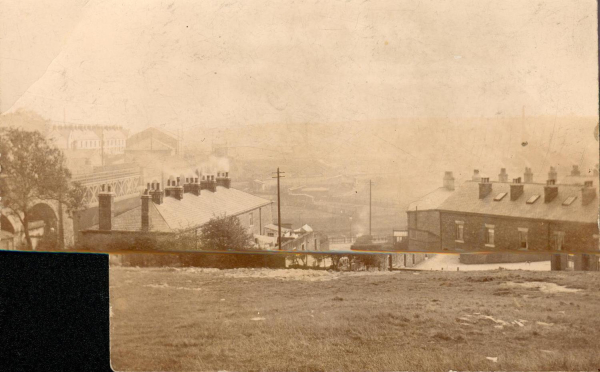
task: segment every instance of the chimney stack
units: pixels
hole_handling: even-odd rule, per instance
[[[524,179],[524,183],[533,183],[533,174],[531,168],[527,167],[525,168]]]
[[[141,230],[146,232],[149,231],[150,223],[149,210],[150,212],[150,203],[152,199],[152,195],[149,195],[149,191],[150,190],[146,189],[141,197]]]
[[[591,203],[595,200],[596,196],[596,189],[593,185],[593,181],[584,181],[584,186],[581,190],[582,194],[581,201],[582,199],[582,204],[583,206],[587,205]]]
[[[573,167],[571,171],[571,176],[579,176],[581,175],[578,165],[573,165]]]
[[[472,181],[479,182],[481,181],[481,177],[478,169],[474,169],[474,172],[472,177]]]
[[[110,231],[112,228],[112,221],[114,217],[114,198],[115,194],[111,190],[110,184],[106,192],[104,183],[101,187],[101,190],[98,195],[99,207],[98,205],[99,217],[99,230]]]
[[[548,173],[548,180],[554,180],[556,183],[557,179],[557,173],[555,168],[551,166],[550,169],[550,171]]]
[[[231,184],[231,180],[229,177],[228,172],[218,172],[216,182],[217,186],[221,186],[226,188],[229,189]]]
[[[199,196],[201,192],[200,184],[198,182],[198,178],[191,177],[189,178],[186,177],[186,182],[183,187],[184,187],[184,193],[191,193],[197,196]]]
[[[501,168],[501,171],[499,175],[498,176],[499,182],[508,182],[508,174],[506,172],[506,168]]]
[[[165,188],[165,196],[170,197],[172,197],[178,200],[182,200],[183,198],[184,190],[183,186],[179,186],[180,178],[181,177],[177,177],[175,181],[175,179],[169,179],[167,188]]]
[[[156,183],[156,188],[153,187],[153,188],[150,192],[151,197],[154,204],[161,205],[163,201],[164,196],[164,192],[160,189],[160,183]]]
[[[479,199],[483,199],[484,198],[492,192],[492,185],[487,177],[483,177],[485,178],[481,178],[481,182],[479,184]]]
[[[216,185],[215,176],[213,175],[203,175],[202,178],[200,185],[201,190],[207,190],[212,192],[216,192]]]
[[[515,201],[516,200],[523,194],[524,190],[524,186],[521,182],[521,178],[519,177],[520,178],[513,179],[513,184],[510,185],[510,197],[511,201]]]
[[[555,199],[558,195],[558,186],[556,186],[556,180],[552,179],[548,179],[550,180],[547,180],[547,184],[544,188],[544,203],[548,203]]]
[[[455,189],[454,186],[454,182],[455,180],[451,171],[446,171],[443,180],[444,189],[445,188],[452,191]]]

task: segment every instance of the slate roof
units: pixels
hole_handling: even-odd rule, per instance
[[[454,191],[449,190],[444,187],[440,187],[432,192],[409,204],[408,211],[423,210],[428,210],[437,209]]]
[[[217,186],[217,191],[213,193],[204,189],[199,196],[186,192],[182,200],[178,200],[172,197],[164,197],[163,203],[159,205],[154,203],[150,203],[150,230],[158,232],[174,232],[178,230],[198,227],[208,222],[211,218],[224,215],[235,216],[272,203],[271,201],[244,192],[236,189]],[[140,206],[114,217],[113,222],[113,230],[128,231],[141,231],[141,206]],[[98,225],[91,228],[97,231]]]
[[[576,185],[557,184],[558,188],[558,196],[548,204],[544,202],[544,184],[524,184],[524,193],[515,201],[510,201],[510,183],[492,182],[492,192],[483,199],[479,199],[479,186],[477,182],[467,181],[454,191],[438,206],[432,209],[491,215],[559,221],[567,221],[585,223],[597,223],[599,210],[598,199],[598,189],[596,185],[596,199],[584,207],[581,201],[581,192],[582,186]],[[540,195],[539,199],[531,205],[525,202],[534,195]],[[566,206],[562,203],[571,196],[578,198],[571,204]],[[495,196],[503,192],[508,194],[499,201],[494,201]]]

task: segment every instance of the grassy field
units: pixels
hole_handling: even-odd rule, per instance
[[[333,273],[325,271],[292,270],[143,269],[112,267],[111,272],[111,350],[113,369],[118,370],[170,371],[175,370],[292,371],[475,370],[594,370],[600,367],[600,275],[592,272],[536,272],[514,271],[472,272],[427,272]]]

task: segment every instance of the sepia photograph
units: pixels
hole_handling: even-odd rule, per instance
[[[599,96],[598,5],[595,0],[459,0],[203,1],[181,0],[0,0],[0,251],[9,252],[107,255],[109,263],[110,368],[120,371],[592,371],[600,368]]]

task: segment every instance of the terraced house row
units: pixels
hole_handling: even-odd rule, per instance
[[[598,212],[598,187],[594,183],[598,174],[582,177],[575,166],[568,183],[558,183],[554,168],[550,169],[548,180],[544,183],[534,183],[530,167],[525,170],[525,182],[519,177],[508,182],[506,170],[502,168],[497,181],[492,181],[487,177],[481,177],[478,170],[474,171],[473,177],[456,188],[452,172],[446,172],[443,186],[411,204],[408,210],[409,250],[420,251],[487,252],[531,252],[540,253],[549,251],[576,253],[575,269],[598,270],[598,256],[593,253],[599,251]],[[553,269],[560,270],[567,266],[567,255],[555,255],[552,264]]]

